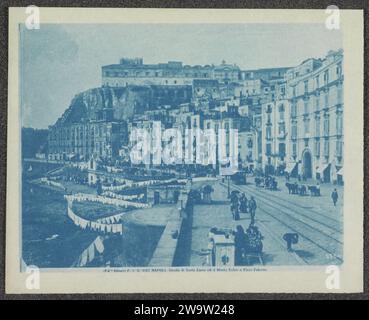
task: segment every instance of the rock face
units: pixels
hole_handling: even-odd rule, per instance
[[[135,114],[140,114],[147,110],[155,109],[158,105],[176,105],[190,101],[192,96],[192,86],[129,86],[127,87],[101,87],[88,90],[78,94],[74,97],[69,107],[57,121],[56,125],[67,125],[73,123],[78,123],[93,120],[97,120],[101,117],[102,111],[111,108],[114,120],[128,120]]]

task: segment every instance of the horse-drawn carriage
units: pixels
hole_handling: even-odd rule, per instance
[[[270,176],[265,176],[267,177],[255,177],[255,185],[258,187],[262,187],[266,189],[273,190],[277,190],[278,188],[278,183],[275,178]]]
[[[296,183],[292,183],[286,182],[286,184],[285,184],[288,190],[289,194],[296,194],[302,196],[303,196],[307,195],[307,191],[309,191],[311,196],[320,196],[320,189],[318,186],[310,185],[307,186],[303,184],[300,185],[295,182]]]
[[[234,184],[239,185],[245,185],[247,184],[246,173],[247,172],[239,171],[231,176],[231,179]]]

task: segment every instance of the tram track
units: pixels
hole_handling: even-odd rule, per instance
[[[308,209],[309,213],[312,213],[319,216],[319,217],[323,217],[331,221],[336,224],[340,224],[340,221],[325,214],[312,209]],[[286,199],[283,199],[283,201],[301,210],[307,210],[306,208],[293,202]],[[276,196],[271,194],[269,195],[275,199],[279,200],[281,199]],[[246,188],[251,188],[247,185],[243,186]],[[281,192],[283,192],[281,188]],[[254,191],[255,189],[251,190]],[[273,192],[275,191],[270,191]],[[277,200],[276,202],[278,202]]]
[[[324,214],[320,214],[313,210],[304,208],[293,203],[287,200],[282,200],[289,203],[291,205],[287,206],[281,202],[279,198],[273,195],[268,194],[268,200],[273,197],[273,202],[288,211],[292,211],[294,215],[298,215],[304,218],[313,222],[313,223],[328,229],[330,234],[337,233],[342,234],[343,232],[340,226],[339,221]],[[246,190],[255,194],[257,194],[264,198],[266,198],[265,194],[260,191],[256,189],[251,189],[247,186],[242,186],[246,189],[242,191],[246,193]],[[296,211],[290,207],[296,207]]]
[[[314,218],[310,223],[307,222],[305,216],[305,221],[301,221],[301,215],[294,212],[293,214],[289,213],[290,209],[286,212],[286,207],[279,204],[273,205],[267,197],[259,192],[253,192],[253,196],[264,205],[264,208],[258,207],[258,209],[277,221],[289,230],[296,233],[301,237],[324,252],[326,256],[333,257],[336,261],[340,263],[343,261],[342,257],[336,254],[337,246],[342,246],[343,244],[342,240],[336,238],[333,234],[337,233],[342,234],[342,233],[329,226],[319,225]],[[242,192],[247,191],[239,186],[232,185],[232,188]],[[320,241],[314,240],[318,237]],[[277,214],[272,213],[277,211]],[[307,263],[309,262],[304,259]]]

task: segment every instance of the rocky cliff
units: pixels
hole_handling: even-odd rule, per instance
[[[57,121],[56,125],[64,125],[92,120],[97,120],[99,116],[99,112],[106,108],[113,109],[113,116],[115,120],[125,120],[129,119],[135,114],[140,114],[147,110],[154,109],[159,105],[167,104],[176,105],[190,101],[192,94],[192,90],[191,86],[131,86],[127,87],[101,87],[88,90],[78,94],[74,97],[69,107]]]

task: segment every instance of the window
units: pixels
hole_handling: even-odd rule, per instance
[[[271,144],[266,144],[266,155],[269,156],[271,155]]]
[[[279,123],[278,127],[278,131],[279,135],[283,136],[285,133],[285,124],[283,123]]]
[[[272,137],[271,131],[271,127],[269,126],[267,127],[266,128],[266,139],[271,139]]]
[[[280,106],[279,113],[279,117],[280,121],[284,121],[285,115],[284,111],[284,107],[282,104],[282,109]]]
[[[315,153],[316,157],[319,157],[320,155],[320,140],[316,140],[315,143]]]
[[[336,123],[336,127],[337,135],[342,135],[343,133],[343,119],[342,114],[337,114]]]
[[[297,107],[295,103],[294,102],[291,106],[291,117],[294,118],[297,116]]]
[[[343,144],[341,140],[337,140],[336,143],[336,156],[338,157],[342,157],[343,151]]]
[[[305,119],[304,122],[304,131],[305,135],[309,134],[309,129],[310,121],[309,119]]]
[[[337,102],[338,104],[342,104],[343,102],[343,90],[342,85],[339,85],[337,88]]]
[[[324,136],[329,136],[329,124],[330,126],[329,120],[329,116],[327,116],[329,115],[325,116],[324,120],[324,124],[323,131]]]
[[[253,142],[251,138],[249,138],[247,144],[247,145],[250,150],[253,146]]]
[[[308,114],[309,112],[309,101],[308,100],[304,100],[304,114]]]
[[[342,74],[342,64],[341,62],[337,64],[336,69],[336,73],[337,77],[340,77]]]
[[[281,87],[280,88],[281,95],[285,95],[285,87],[283,86]]]
[[[282,104],[280,105],[279,106],[279,112],[282,113],[285,111],[285,108],[283,104]]]
[[[316,118],[315,127],[315,135],[316,137],[320,137],[320,118]]]
[[[284,143],[279,143],[279,157],[283,158],[282,159],[282,161],[285,156],[286,154],[286,148]]]
[[[315,81],[316,89],[319,88],[320,85],[319,80],[319,76],[316,76]]]
[[[329,157],[329,140],[325,140],[324,143],[324,155],[325,157]]]
[[[308,80],[305,80],[304,83],[304,93],[307,94],[308,92]]]
[[[297,145],[294,141],[294,143],[292,143],[292,156],[295,157],[297,156]]]
[[[320,97],[318,94],[315,99],[315,111],[319,111],[320,107]]]
[[[327,69],[324,73],[324,84],[327,84],[329,81],[329,72]]]
[[[291,129],[291,138],[293,139],[297,139],[297,126],[296,124],[292,124]]]

